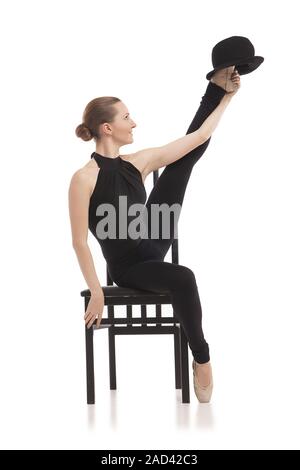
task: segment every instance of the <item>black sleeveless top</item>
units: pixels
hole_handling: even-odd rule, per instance
[[[89,229],[100,244],[104,257],[109,265],[119,264],[126,260],[136,249],[143,239],[140,236],[136,239],[131,238],[128,234],[127,228],[131,221],[139,216],[139,211],[132,215],[127,214],[131,204],[137,203],[145,205],[147,195],[140,171],[131,163],[121,158],[120,156],[113,158],[103,156],[93,151],[91,156],[98,164],[99,170],[94,190],[90,198],[89,211]],[[101,215],[96,215],[97,207],[101,204],[111,204],[115,209],[115,238],[108,237],[103,240],[103,232],[109,232],[108,225],[100,221],[104,218],[107,222],[108,211],[105,211],[105,205],[101,209]],[[122,200],[126,202],[120,212],[119,196],[128,196]],[[119,234],[119,214],[121,211],[121,217],[123,234]],[[98,224],[98,234],[101,233],[100,238],[97,234],[97,226]],[[126,227],[126,232],[124,237],[124,227]],[[99,232],[99,225],[101,225],[101,231]],[[124,221],[124,214],[126,214],[126,217]]]

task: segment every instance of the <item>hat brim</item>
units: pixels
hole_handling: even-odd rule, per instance
[[[259,67],[264,60],[265,59],[261,56],[253,56],[248,58],[244,58],[235,62],[231,61],[226,62],[217,67],[206,75],[207,80],[210,80],[214,73],[219,70],[230,66],[235,66],[235,67],[240,75],[242,75],[247,74],[252,72]]]

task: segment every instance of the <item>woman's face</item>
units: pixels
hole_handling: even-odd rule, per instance
[[[115,117],[113,122],[108,124],[108,125],[111,130],[110,134],[113,138],[119,145],[123,145],[131,143],[133,140],[133,136],[132,129],[137,126],[131,117],[129,112],[127,108],[124,103],[120,101],[113,106],[119,111]]]

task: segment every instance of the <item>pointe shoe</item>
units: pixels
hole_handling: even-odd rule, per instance
[[[211,375],[211,378],[210,383],[206,386],[201,386],[198,381],[195,370],[196,370],[196,364],[194,358],[192,363],[193,371],[193,376],[194,390],[197,398],[200,403],[208,403],[210,400],[212,395],[213,387],[213,379]]]

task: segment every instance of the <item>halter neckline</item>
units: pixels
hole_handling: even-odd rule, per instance
[[[96,152],[93,152],[91,157],[92,159],[94,155],[98,156],[99,157],[104,158],[104,159],[113,161],[119,159],[120,157],[120,155],[119,155],[116,157],[111,157],[105,156]]]

